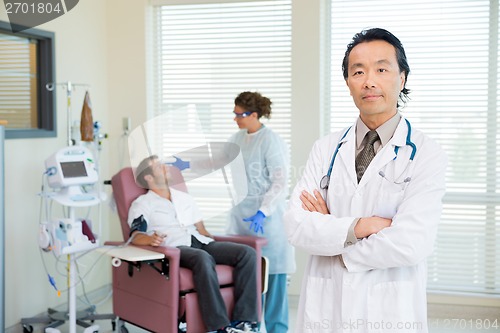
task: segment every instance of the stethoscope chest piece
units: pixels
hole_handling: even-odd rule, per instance
[[[330,176],[327,174],[328,175],[324,175],[320,181],[320,188],[326,190],[328,189],[330,180]]]

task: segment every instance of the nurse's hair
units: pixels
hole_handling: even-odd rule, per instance
[[[258,92],[254,92],[246,91],[239,94],[234,100],[234,104],[242,108],[247,112],[255,112],[258,114],[258,118],[264,117],[269,119],[271,116],[271,105],[272,103],[270,99],[262,95]]]
[[[403,88],[399,95],[399,99],[403,102],[404,106],[410,98],[409,97],[410,90],[406,88],[407,79],[410,72],[410,68],[407,59],[402,43],[399,39],[387,30],[380,28],[371,28],[355,34],[351,42],[347,46],[343,60],[342,65],[343,76],[346,81],[348,77],[349,57],[350,53],[354,47],[361,43],[382,40],[392,45],[395,49],[400,72],[405,72],[405,80]],[[400,107],[399,103],[397,103],[397,107]]]
[[[152,162],[158,159],[158,155],[152,155],[148,157],[147,157],[140,162],[135,171],[135,181],[137,185],[143,188],[148,189],[149,189],[149,187],[145,179],[143,178],[147,175],[152,175],[153,171],[151,167]]]

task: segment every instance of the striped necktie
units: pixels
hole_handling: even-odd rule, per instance
[[[375,155],[374,143],[379,139],[379,134],[374,130],[370,130],[366,135],[367,141],[362,151],[358,155],[355,160],[355,164],[358,183],[362,177],[368,166]]]

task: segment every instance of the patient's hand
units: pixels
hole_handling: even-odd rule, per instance
[[[150,236],[151,238],[151,242],[149,245],[156,247],[161,245],[162,244],[164,239],[167,235],[156,231]]]
[[[207,231],[204,225],[203,221],[198,221],[200,222],[195,223],[196,228],[198,232],[202,235],[209,237],[213,239],[215,237],[212,234]]]
[[[163,242],[164,239],[167,235],[155,231],[154,233],[150,235],[142,232],[137,232],[137,231],[132,234],[132,244],[137,245],[141,245],[156,246],[154,247],[160,246]]]
[[[302,201],[302,208],[305,210],[312,212],[318,212],[325,215],[330,213],[327,206],[326,203],[319,192],[320,191],[314,190],[314,196],[312,195],[308,192],[304,190],[303,190],[300,196],[300,200]]]

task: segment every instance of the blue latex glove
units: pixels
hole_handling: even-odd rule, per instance
[[[176,167],[181,171],[185,169],[190,168],[190,162],[188,161],[184,161],[176,156],[172,156],[176,159],[175,160],[174,162],[168,162],[165,164],[171,165]]]
[[[244,222],[251,222],[249,229],[252,230],[256,233],[260,232],[260,233],[264,234],[263,224],[266,216],[263,212],[259,210],[256,214],[250,217],[246,218],[243,219]]]

